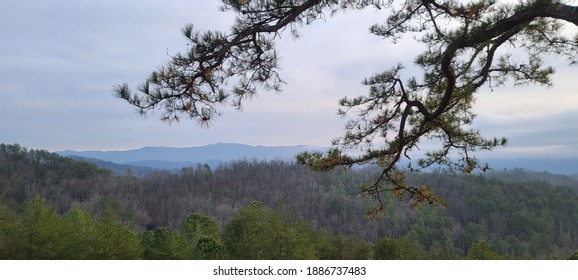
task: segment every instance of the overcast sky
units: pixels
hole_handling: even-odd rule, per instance
[[[168,55],[184,50],[186,43],[179,30],[183,25],[192,23],[199,29],[227,30],[234,18],[234,14],[218,12],[220,1],[198,0],[166,0],[162,1],[134,0],[113,1],[109,0],[90,1],[56,0],[47,1],[10,0],[2,2],[0,11],[0,143],[18,143],[29,148],[56,151],[68,149],[81,150],[110,150],[139,148],[145,146],[197,146],[220,142],[232,142],[256,145],[299,145],[328,146],[332,139],[342,135],[344,120],[336,115],[338,100],[344,96],[355,96],[365,93],[367,89],[361,86],[362,79],[401,62],[409,66],[419,47],[410,43],[393,44],[369,34],[367,27],[383,19],[383,12],[370,8],[364,11],[337,15],[302,29],[302,39],[294,40],[287,32],[278,43],[281,58],[282,78],[288,82],[281,95],[264,92],[254,99],[246,101],[243,112],[225,108],[223,116],[215,119],[209,129],[198,127],[195,121],[184,121],[169,126],[153,114],[143,119],[126,102],[114,97],[113,86],[126,81],[133,88],[143,81],[155,68],[168,60]],[[497,151],[492,155],[530,157],[547,155],[555,157],[578,156],[578,95],[576,77],[578,68],[569,66],[563,59],[550,62],[558,67],[554,87],[497,88],[494,92],[483,90],[477,94],[476,111],[479,115],[475,125],[489,136],[508,136],[510,145]]]

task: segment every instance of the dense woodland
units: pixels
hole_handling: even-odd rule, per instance
[[[408,178],[413,183],[426,184],[448,203],[446,207],[423,204],[416,207],[390,199],[382,216],[368,220],[364,214],[376,202],[359,194],[359,186],[371,180],[377,171],[370,168],[358,169],[338,169],[327,172],[312,172],[306,167],[281,161],[238,161],[212,169],[205,165],[173,171],[153,171],[137,178],[129,168],[122,176],[90,163],[63,157],[41,150],[28,150],[18,145],[0,144],[0,258],[5,259],[465,259],[557,259],[578,258],[578,179],[569,176],[527,172],[522,170],[494,171],[487,174],[462,175],[440,170],[424,173],[409,173]]]

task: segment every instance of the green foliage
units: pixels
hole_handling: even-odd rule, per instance
[[[505,244],[505,254],[506,254],[513,257],[520,257],[527,256],[527,249],[523,242],[517,237],[514,235],[508,235],[503,239]]]
[[[142,233],[139,238],[109,210],[102,218],[94,219],[82,210],[75,208],[61,217],[40,198],[36,197],[28,203],[21,219],[4,207],[0,207],[0,222],[4,225],[0,229],[0,259],[150,259],[163,260],[192,259],[338,259],[349,260],[380,259],[403,260],[436,259],[453,259],[460,258],[445,244],[433,242],[428,251],[409,235],[399,238],[383,237],[372,243],[355,238],[335,235],[325,230],[317,230],[302,221],[295,221],[282,212],[273,210],[258,202],[240,208],[235,216],[226,226],[222,234],[215,233],[213,220],[195,212],[183,220],[184,228],[195,229],[189,232],[209,232],[205,234],[194,235],[192,244],[186,234],[165,228],[158,228]],[[548,252],[548,244],[543,234],[536,234],[526,245],[511,234],[503,241],[490,242],[482,239],[485,235],[480,225],[470,224],[465,229],[473,240],[465,255],[465,259],[500,259],[524,256],[526,252],[543,257],[556,258]],[[508,255],[500,254],[498,247],[503,247]],[[575,252],[569,259],[575,258]]]
[[[217,226],[211,218],[202,215],[198,213],[193,213],[182,221],[180,228],[180,232],[188,241],[192,242],[204,236],[216,238],[219,238],[220,234]]]
[[[11,211],[6,207],[0,203],[0,259],[8,259],[15,255],[14,249],[16,249],[13,243],[15,239],[17,231],[16,230],[18,225],[17,222],[16,214]]]
[[[333,234],[325,230],[316,231],[310,230],[308,235],[311,236],[311,244],[314,249],[317,253],[317,258],[321,260],[334,260],[341,259],[342,255],[340,246],[337,244],[341,244],[340,239]]]
[[[459,238],[459,242],[462,249],[467,249],[473,244],[479,241],[487,238],[486,228],[482,225],[474,223],[467,223],[463,229]]]
[[[112,211],[106,211],[104,216],[98,219],[95,226],[97,235],[97,245],[94,255],[96,259],[116,259],[120,260],[141,259],[143,254],[138,236],[127,226],[120,221]]]
[[[15,230],[17,238],[14,243],[14,253],[13,257],[17,259],[59,259],[65,256],[64,251],[66,246],[64,237],[64,220],[54,210],[43,201],[40,197],[36,196],[27,205],[20,224]]]
[[[428,259],[430,258],[426,252],[422,249],[420,245],[406,237],[401,238],[396,240],[396,239],[385,237],[378,240],[375,245],[374,252],[375,250],[374,257],[376,259],[391,260],[415,260]]]
[[[413,248],[411,243],[400,245],[403,241],[411,240],[426,252],[428,256],[407,258],[455,259],[465,257],[473,244],[486,240],[498,255],[519,259],[565,258],[577,250],[578,198],[575,179],[565,176],[517,170],[467,176],[442,170],[407,175],[408,183],[419,185],[428,184],[433,191],[444,196],[449,203],[444,208],[422,205],[412,210],[388,196],[385,214],[372,220],[363,219],[365,210],[372,206],[372,200],[357,195],[356,186],[381,171],[371,168],[350,170],[337,169],[324,173],[314,173],[302,166],[276,161],[268,162],[240,161],[211,170],[202,167],[185,169],[178,173],[156,172],[142,178],[110,175],[106,172],[91,174],[56,173],[63,167],[39,165],[28,160],[30,151],[5,145],[9,153],[0,153],[0,193],[3,199],[0,204],[0,259],[106,259],[123,258],[214,259],[233,258],[360,259],[377,258],[376,242],[387,236],[401,247]],[[133,244],[116,252],[115,238],[125,239],[124,244]],[[238,256],[236,245],[251,248],[246,255]],[[247,206],[239,209],[234,205],[249,205],[255,199],[262,201],[261,206]],[[53,174],[58,180],[46,179],[46,174]],[[275,210],[264,206],[277,205]],[[218,228],[225,229],[222,236]],[[240,234],[232,234],[234,228]]]
[[[372,255],[372,245],[368,242],[362,241],[354,237],[337,237],[335,245],[339,250],[339,254],[337,259],[346,260],[364,260],[371,259]]]
[[[196,242],[194,248],[194,253],[195,259],[212,260],[227,259],[226,249],[224,245],[218,237],[218,239],[212,236],[206,236],[206,235],[199,238]]]
[[[490,245],[487,241],[483,240],[472,244],[466,255],[466,259],[473,260],[494,260],[501,259],[501,258],[498,254]]]
[[[75,208],[62,217],[41,198],[37,196],[28,203],[20,220],[14,215],[1,211],[1,218],[8,218],[0,234],[0,246],[8,250],[2,250],[2,259],[136,259],[141,258],[140,247],[135,235],[131,230],[115,219],[113,213],[109,214],[97,222],[82,210]]]
[[[99,240],[100,242],[99,232],[97,232],[96,223],[86,212],[78,208],[74,208],[64,216],[64,220],[66,228],[65,230],[68,243],[67,259],[97,259],[103,257],[98,255],[98,248],[100,245]]]
[[[276,213],[270,209],[265,207],[262,202],[254,202],[249,206],[241,208],[238,213],[226,226],[223,233],[223,241],[228,250],[229,257],[233,259],[310,259],[315,257],[310,250],[310,240],[292,224],[288,224]]]
[[[140,237],[141,246],[142,246],[145,259],[154,260],[177,260],[186,258],[187,250],[188,247],[184,238],[173,231],[165,228],[158,228],[151,231],[144,232]]]
[[[188,250],[186,257],[188,259],[221,259],[225,257],[225,249],[222,243],[218,227],[212,219],[197,213],[193,213],[182,221],[180,228],[180,233],[185,240]]]

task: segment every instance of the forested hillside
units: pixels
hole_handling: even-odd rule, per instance
[[[114,175],[111,171],[44,151],[28,150],[17,145],[0,144],[0,155],[0,249],[13,248],[4,252],[2,258],[246,258],[268,259],[363,258],[567,258],[578,249],[578,184],[574,178],[543,173],[530,173],[520,170],[493,172],[488,175],[461,175],[440,171],[410,174],[409,179],[417,183],[427,184],[448,203],[446,208],[421,205],[414,209],[408,204],[390,200],[383,216],[368,221],[363,214],[374,202],[358,194],[358,187],[372,178],[375,171],[369,168],[360,170],[339,169],[324,173],[315,173],[305,167],[281,161],[238,161],[214,169],[200,165],[195,168],[183,168],[179,172],[155,171],[139,178],[129,172],[122,176]],[[125,236],[126,250],[116,254],[108,249],[87,247],[88,243],[108,244],[104,228],[115,228]],[[17,240],[24,232],[45,233],[50,242]],[[87,231],[82,237],[66,233],[77,232],[81,223]],[[58,247],[43,251],[42,246],[48,243]],[[15,250],[14,244],[20,244],[20,250]],[[285,243],[277,241],[282,236]]]

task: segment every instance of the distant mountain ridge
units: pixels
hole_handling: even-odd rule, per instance
[[[494,159],[480,160],[483,162],[488,162],[490,166],[493,170],[498,170],[520,168],[528,171],[541,172],[548,172],[558,174],[562,174],[578,176],[578,158],[525,158],[519,159],[513,158],[507,159]]]
[[[168,170],[180,169],[184,167],[195,167],[200,164],[202,165],[206,164],[210,166],[208,167],[214,168],[222,164],[226,163],[228,161],[216,160],[212,160],[197,162],[188,161],[184,162],[163,161],[155,160],[144,160],[146,161],[131,162],[123,163],[129,166],[138,167],[158,169],[170,169]]]
[[[111,171],[115,174],[120,175],[126,174],[129,169],[134,176],[141,177],[146,175],[155,170],[155,168],[148,166],[140,165],[136,165],[116,163],[110,161],[106,161],[94,158],[90,158],[73,155],[69,155],[68,157],[78,161],[89,162],[87,163],[92,163],[101,168],[107,169]]]
[[[139,149],[120,151],[77,151],[69,150],[57,152],[56,153],[63,156],[74,156],[88,158],[92,158],[122,164],[149,167],[163,169],[172,169],[206,163],[213,166],[234,160],[248,159],[269,160],[276,159],[289,160],[293,160],[298,153],[305,151],[315,149],[307,145],[284,146],[255,146],[233,143],[218,143],[204,146],[190,147],[144,147]]]
[[[125,165],[173,170],[189,166],[195,166],[199,164],[207,164],[212,168],[229,161],[248,159],[267,160],[278,159],[292,161],[299,152],[317,150],[323,150],[327,148],[303,145],[285,146],[256,146],[234,143],[218,143],[209,145],[192,147],[145,147],[138,149],[119,151],[74,151],[70,150],[62,151],[55,153],[64,156],[90,158]],[[578,175],[578,158],[523,158],[485,159],[481,158],[480,161],[489,163],[491,169],[496,170],[519,168],[540,172],[544,171],[559,174]]]

